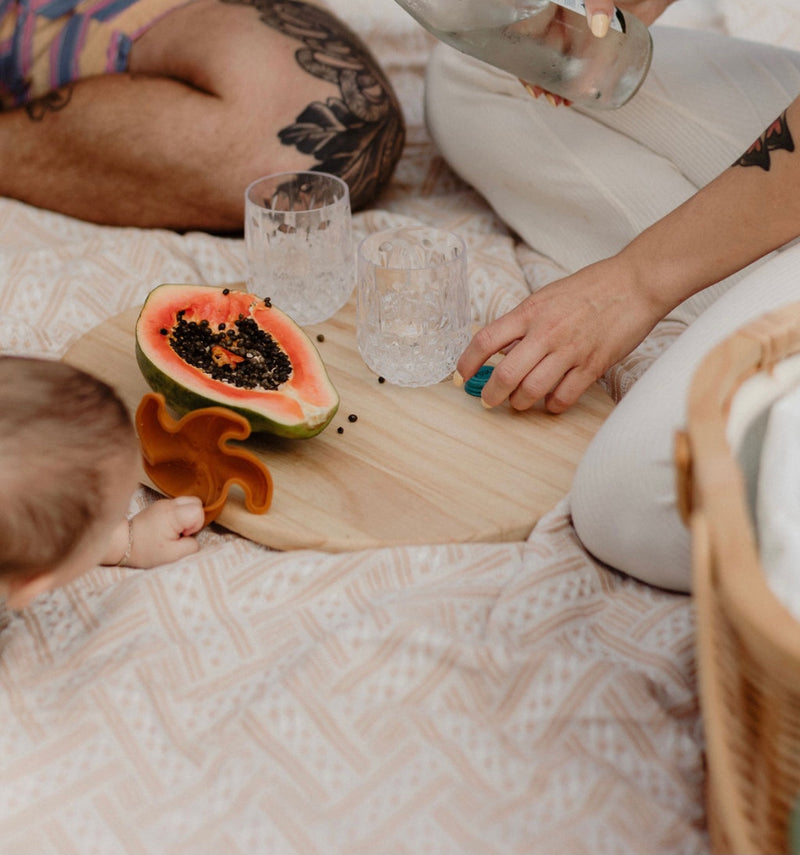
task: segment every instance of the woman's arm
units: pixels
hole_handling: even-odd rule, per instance
[[[796,133],[800,127],[800,100],[799,96],[786,111],[772,123],[741,157],[715,180],[634,240],[624,252],[628,261],[637,267],[639,279],[646,279],[651,290],[659,293],[667,311],[686,297],[724,278],[800,235],[800,153],[794,150],[800,142],[800,133]]]
[[[717,282],[800,235],[800,152],[795,151],[793,128],[800,145],[800,97],[762,135],[738,161],[682,205],[643,232],[618,254],[542,288],[514,309],[478,332],[459,360],[458,373],[469,379],[488,358],[501,352],[506,353],[481,393],[485,406],[495,406],[508,399],[515,409],[527,409],[542,398],[550,412],[561,412],[571,406],[596,379],[640,343],[657,322],[684,299]]]

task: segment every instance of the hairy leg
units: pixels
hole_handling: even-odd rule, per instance
[[[384,75],[361,41],[331,14],[316,6],[294,0],[197,0],[170,13],[134,42],[127,73],[84,79],[23,108],[0,114],[0,193],[35,205],[104,224],[230,231],[242,228],[244,188],[255,177],[274,171],[317,168],[338,174],[349,183],[354,208],[370,203],[388,180],[402,149],[405,128],[396,98]]]

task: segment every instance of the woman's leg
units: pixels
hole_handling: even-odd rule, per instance
[[[686,427],[688,391],[697,366],[713,347],[749,321],[800,298],[800,243],[795,243],[746,274],[693,322],[625,395],[595,437],[580,464],[572,486],[571,501],[573,520],[578,536],[589,551],[607,564],[652,584],[685,592],[690,586],[690,542],[688,530],[679,517],[676,505],[674,452],[675,432]]]
[[[295,0],[196,0],[169,13],[144,33],[130,49],[129,73],[107,74],[80,80],[39,104],[0,113],[0,193],[45,208],[106,224],[233,230],[242,228],[245,186],[257,176],[276,171],[317,168],[336,173],[349,182],[354,206],[369,204],[387,182],[403,147],[404,129],[399,105],[385,76],[362,42],[333,16],[315,5]]]
[[[800,54],[700,33],[654,28],[655,58],[647,83],[627,107],[608,113],[557,109],[529,97],[515,79],[445,48],[438,49],[430,68],[427,114],[433,136],[454,168],[486,196],[497,211],[529,244],[571,271],[615,252],[731,164],[800,91]],[[800,246],[794,245],[685,302],[669,315],[690,326],[627,394],[593,440],[576,474],[571,496],[575,529],[589,551],[607,563],[645,581],[684,591],[690,584],[689,537],[676,510],[673,447],[675,431],[684,426],[688,388],[699,361],[710,348],[752,318],[800,298]]]
[[[427,74],[426,114],[431,133],[446,159],[460,175],[483,194],[499,214],[533,248],[545,254],[570,272],[615,252],[731,164],[800,91],[800,55],[709,33],[654,27],[654,64],[641,90],[624,108],[608,112],[551,107],[544,99],[534,100],[515,78],[442,45],[435,50]]]

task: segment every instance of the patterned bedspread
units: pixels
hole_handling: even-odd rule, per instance
[[[643,853],[706,853],[702,735],[695,683],[691,600],[637,583],[593,561],[575,538],[566,496],[536,527],[527,542],[396,548],[335,555],[306,551],[277,553],[214,527],[202,532],[200,554],[148,572],[104,567],[38,601],[25,614],[0,613],[0,851],[9,855],[149,853],[160,855],[470,853]],[[0,350],[58,357],[88,329],[140,301],[161,281],[225,282],[245,277],[241,239],[94,226],[0,199]],[[474,192],[460,183],[437,155],[424,130],[421,107],[422,77],[430,44],[420,32],[389,26],[377,33],[363,22],[406,107],[410,139],[392,187],[378,207],[356,216],[356,236],[411,219],[456,229],[467,240],[476,319],[491,318],[559,274],[550,262],[515,240]],[[619,398],[676,331],[659,327],[643,346],[605,379]],[[154,497],[143,487],[133,502],[140,507]]]

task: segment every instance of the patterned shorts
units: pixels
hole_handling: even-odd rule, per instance
[[[0,0],[0,110],[22,105],[70,82],[94,75],[126,71],[129,51],[134,40],[159,19],[173,9],[185,4],[188,0]]]

